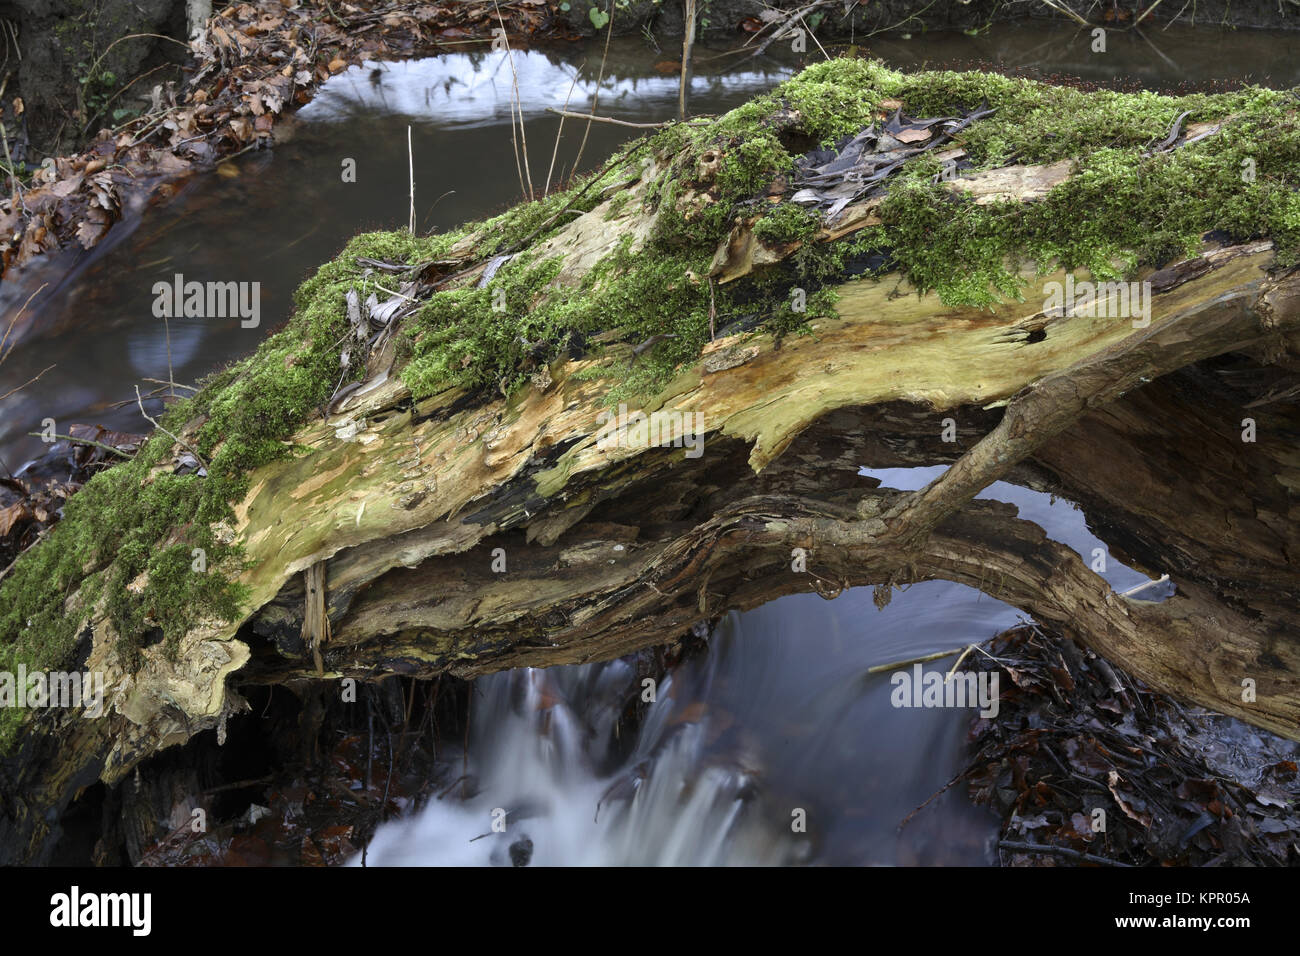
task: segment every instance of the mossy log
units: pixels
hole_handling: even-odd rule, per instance
[[[1181,99],[1077,93],[976,74],[902,75],[847,60],[818,69],[712,125],[677,127],[633,146],[574,189],[445,237],[363,236],[299,294],[299,316],[254,358],[222,373],[163,421],[168,430],[119,471],[131,496],[170,480],[177,461],[197,450],[209,468],[185,487],[235,489],[223,516],[204,510],[158,540],[161,549],[206,542],[224,556],[202,573],[237,584],[226,606],[205,599],[168,631],[172,585],[132,618],[107,583],[128,553],[102,554],[85,522],[111,523],[107,503],[68,516],[68,535],[35,548],[75,547],[86,584],[61,584],[65,656],[108,677],[106,717],[45,710],[16,729],[6,762],[0,845],[10,859],[41,859],[62,807],[94,780],[114,784],[158,751],[224,724],[241,707],[240,686],[447,673],[459,675],[614,658],[790,593],[876,585],[882,602],[893,587],[938,578],[967,584],[1056,626],[1159,689],[1300,740],[1300,451],[1300,289],[1285,172],[1298,153],[1293,104],[1267,91]],[[983,104],[1002,111],[944,147],[966,160],[955,180],[916,156],[885,186],[826,222],[791,205],[790,158],[895,113],[937,117]],[[1159,603],[1117,593],[1080,556],[1002,503],[976,497],[998,479],[1074,499],[1115,556],[1153,576],[1169,573],[1178,593]],[[1150,292],[1144,315],[1080,315],[1052,306],[1053,291],[1082,261],[1098,273],[1128,254],[1125,277]],[[701,423],[702,448],[608,438],[609,411],[621,400],[655,420]],[[860,468],[949,465],[925,490],[883,489]],[[258,404],[302,371],[310,386],[266,433],[248,431],[271,416]],[[945,228],[995,234],[1028,220],[1018,247],[967,248]],[[137,553],[118,579],[142,602],[164,570]],[[357,322],[365,292],[384,295],[369,311],[390,323],[374,338]],[[1176,230],[1177,254],[1157,255],[1129,238]],[[1084,195],[1113,195],[1118,208],[1070,207]],[[849,263],[875,249],[884,265],[868,276]],[[521,330],[490,353],[482,329]],[[1258,179],[1240,179],[1241,150],[1253,147]],[[133,622],[168,634],[154,643],[125,632]],[[1264,193],[1251,222],[1236,193]],[[1044,214],[1057,204],[1074,212],[1067,226]],[[954,259],[946,284],[932,255]],[[1183,190],[1187,176],[1202,176],[1200,196]],[[1061,236],[1093,235],[1086,249]],[[225,472],[252,463],[237,483]]]

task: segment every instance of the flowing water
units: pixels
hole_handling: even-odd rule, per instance
[[[637,685],[628,662],[503,673],[476,682],[468,752],[443,755],[468,767],[471,779],[418,814],[382,826],[368,850],[368,863],[627,864],[794,863],[967,864],[988,862],[997,822],[953,788],[899,828],[899,823],[960,771],[971,709],[905,709],[890,705],[890,673],[868,675],[868,668],[985,640],[1017,620],[1016,611],[960,585],[932,581],[900,592],[879,612],[866,589],[851,590],[832,602],[801,594],[722,621],[705,655],[682,661],[661,684],[634,741],[614,739],[618,714]],[[50,366],[35,383],[0,403],[0,466],[9,468],[39,453],[42,418],[142,431],[131,385],[153,378],[191,382],[250,350],[288,313],[292,289],[358,230],[404,226],[408,213],[406,128],[411,125],[420,230],[440,229],[504,209],[521,195],[510,131],[511,71],[502,54],[483,52],[351,69],[335,78],[283,128],[274,152],[248,154],[191,183],[172,201],[116,228],[99,249],[34,266],[0,286],[0,314],[9,316],[30,297],[22,341],[0,371],[0,395]],[[1106,81],[1124,78],[1155,89],[1244,76],[1279,86],[1300,82],[1289,35],[1186,30],[1108,33],[1108,52],[1093,54],[1088,31],[1037,22],[982,33],[876,37],[863,44],[896,66],[960,66],[988,62]],[[678,81],[661,64],[673,56],[632,40],[616,42],[599,85],[599,49],[534,50],[515,54],[534,184],[543,184],[559,121],[546,107],[587,110],[599,91],[598,113],[641,123],[675,116]],[[248,329],[231,320],[173,319],[165,330],[151,312],[153,285],[179,273],[187,279],[260,282],[262,325]],[[690,108],[694,114],[726,111],[796,71],[797,62],[775,57],[701,59],[691,83]],[[1002,498],[1091,561],[1099,544],[1072,505],[999,482],[984,497]],[[631,134],[624,128],[593,124],[578,169],[594,169]],[[570,176],[584,130],[567,122],[552,181]],[[869,471],[892,488],[919,488],[936,469]],[[1111,560],[1105,577],[1122,590],[1146,579]],[[357,182],[342,181],[345,159],[356,160]]]

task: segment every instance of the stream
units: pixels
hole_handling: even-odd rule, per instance
[[[830,603],[813,594],[789,596],[746,614],[729,614],[710,637],[708,653],[683,660],[661,683],[633,742],[613,739],[632,673],[627,662],[504,672],[476,681],[467,753],[449,747],[441,759],[466,765],[475,785],[380,828],[367,850],[367,864],[785,864],[976,865],[993,863],[998,820],[954,787],[900,828],[898,824],[961,770],[973,708],[901,708],[891,705],[891,676],[869,668],[984,641],[1020,620],[1020,612],[958,584],[932,582],[909,587],[878,611],[869,589],[852,589]],[[143,432],[132,386],[153,378],[191,383],[250,350],[288,314],[293,289],[358,231],[405,226],[407,215],[407,125],[412,127],[418,229],[437,230],[498,212],[519,200],[520,188],[510,130],[512,84],[505,54],[482,52],[352,68],[334,78],[287,123],[274,151],[248,154],[188,183],[168,204],[117,226],[93,253],[50,258],[0,286],[0,313],[10,317],[25,301],[36,321],[0,371],[0,395],[51,367],[35,382],[0,403],[0,464],[15,471],[44,449],[34,436],[43,419]],[[971,67],[995,61],[1048,76],[1063,74],[1163,89],[1247,77],[1276,86],[1300,83],[1293,35],[1178,29],[1141,34],[1111,31],[1106,54],[1092,54],[1087,30],[1037,23],[1000,26],[982,33],[876,37],[865,46],[895,67]],[[558,119],[546,107],[588,110],[597,90],[600,48],[540,48],[514,54],[535,184],[545,179]],[[632,38],[612,43],[596,111],[633,122],[657,122],[677,115],[677,76],[662,67],[675,54]],[[238,320],[172,319],[167,329],[151,314],[153,284],[178,273],[187,279],[260,282],[262,325],[244,329]],[[800,64],[777,46],[768,57],[703,59],[721,51],[702,48],[689,92],[692,113],[723,113],[796,72]],[[1073,504],[1000,482],[982,495],[1007,501],[1091,562],[1100,545]],[[633,131],[593,123],[578,170],[597,168]],[[581,123],[566,121],[552,180],[568,179],[583,135]],[[896,489],[918,488],[942,469],[867,470]],[[1105,576],[1117,590],[1148,580],[1111,558]],[[356,182],[344,182],[339,170],[346,159],[356,159]],[[925,666],[946,671],[951,657]]]

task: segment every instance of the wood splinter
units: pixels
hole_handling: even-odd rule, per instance
[[[324,672],[321,648],[331,637],[330,623],[326,610],[325,562],[321,560],[304,571],[305,587],[305,607],[302,631],[302,636],[311,651],[316,669],[317,676],[324,677]]]

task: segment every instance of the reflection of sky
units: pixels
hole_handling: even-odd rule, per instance
[[[435,58],[379,64],[371,62],[351,68],[327,82],[313,101],[298,111],[299,118],[316,122],[343,120],[361,110],[417,117],[435,117],[440,125],[470,127],[494,123],[510,114],[513,91],[512,71],[507,53],[446,54]],[[570,111],[589,111],[596,88],[596,76],[566,62],[557,62],[542,51],[514,51],[514,70],[518,77],[519,100],[526,115],[564,107],[567,97]],[[636,103],[627,109],[634,115],[649,101],[677,102],[679,76],[654,74],[646,76],[614,77],[606,75],[600,85],[598,112],[619,115],[620,102],[628,97]],[[765,69],[692,77],[690,89],[693,95],[747,95],[770,88],[775,80],[793,71],[769,66]],[[372,70],[380,70],[376,82],[372,82]]]
[[[1021,519],[1035,523],[1053,539],[1074,549],[1090,568],[1095,560],[1094,549],[1106,550],[1106,546],[1087,526],[1085,515],[1074,503],[1048,494],[998,480],[975,496],[1016,505]],[[883,487],[907,491],[919,490],[944,472],[948,465],[905,468],[860,469],[860,473],[880,480]],[[1107,553],[1104,572],[1099,573],[1115,591],[1122,591],[1151,580],[1145,575],[1124,565]],[[1162,600],[1171,593],[1167,586],[1146,589],[1136,596],[1149,601]]]
[[[202,320],[169,319],[167,332],[160,337],[152,327],[143,327],[132,330],[127,337],[127,351],[132,367],[141,378],[167,379],[170,356],[171,369],[185,368],[197,356],[206,331],[200,327]]]

